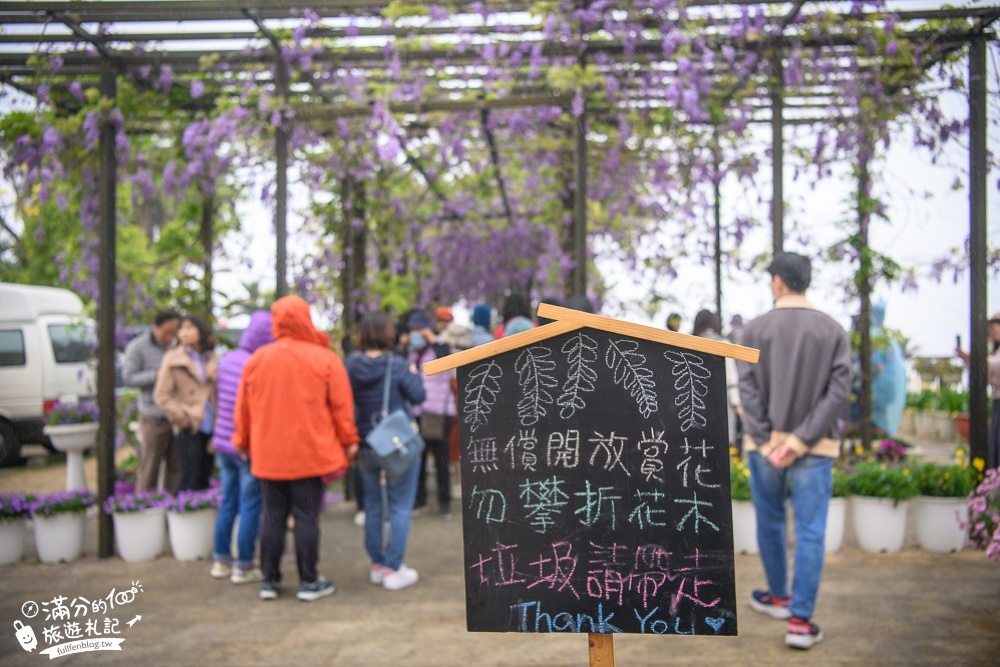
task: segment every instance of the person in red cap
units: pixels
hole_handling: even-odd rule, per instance
[[[308,304],[297,296],[279,298],[272,306],[274,343],[261,347],[247,360],[237,394],[232,444],[249,457],[252,475],[260,480],[263,504],[260,536],[261,584],[260,599],[277,599],[280,589],[280,566],[285,544],[286,521],[290,513],[294,516],[295,551],[300,581],[297,598],[309,602],[334,593],[334,585],[316,571],[319,552],[319,513],[324,489],[323,477],[345,469],[357,451],[360,440],[355,422],[353,394],[346,369],[339,356],[323,346],[321,337],[313,325]]]
[[[436,308],[434,329],[440,340],[448,344],[452,351],[464,350],[473,347],[469,328],[454,321],[454,317],[451,308],[444,306]]]

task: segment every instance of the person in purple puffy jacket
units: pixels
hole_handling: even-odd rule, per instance
[[[260,581],[262,577],[260,569],[252,567],[260,523],[261,495],[259,482],[251,473],[249,460],[242,457],[230,440],[234,430],[233,415],[239,386],[245,364],[257,349],[273,342],[272,317],[269,311],[257,311],[252,314],[249,325],[241,336],[239,348],[228,353],[219,362],[217,374],[217,416],[212,440],[222,485],[222,499],[216,522],[214,556],[211,576],[215,578],[230,578],[231,582],[237,584]],[[238,558],[233,564],[231,554],[231,543],[234,524],[237,514],[240,518],[237,540]]]

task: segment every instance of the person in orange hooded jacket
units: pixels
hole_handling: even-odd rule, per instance
[[[306,302],[299,297],[289,296],[277,300],[272,307],[274,342],[258,349],[246,363],[238,392],[234,418],[235,428],[232,443],[249,457],[252,475],[260,479],[263,505],[260,545],[262,575],[260,599],[276,599],[280,590],[280,563],[284,548],[286,524],[290,512],[294,518],[295,549],[300,583],[297,598],[308,602],[333,593],[334,585],[316,571],[319,541],[318,515],[324,488],[321,478],[346,468],[360,441],[354,420],[353,396],[345,366],[336,354],[321,345]]]

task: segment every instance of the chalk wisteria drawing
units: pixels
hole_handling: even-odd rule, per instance
[[[545,405],[555,402],[549,389],[559,386],[552,372],[556,365],[550,349],[540,346],[533,346],[523,350],[514,364],[523,397],[517,404],[519,420],[524,427],[536,424],[540,418],[548,414]]]
[[[597,372],[594,368],[598,358],[598,344],[594,339],[584,333],[580,332],[568,339],[562,347],[562,351],[567,357],[569,364],[567,378],[562,387],[562,392],[557,400],[557,405],[561,408],[560,415],[564,420],[573,416],[577,410],[582,410],[587,406],[582,394],[586,392],[594,392],[597,378]]]
[[[469,425],[471,431],[474,432],[485,425],[500,392],[500,380],[502,376],[502,369],[494,360],[475,367],[469,374],[469,386],[465,395],[466,399],[463,409],[465,423]]]
[[[624,388],[637,403],[641,415],[645,418],[658,411],[658,406],[655,381],[651,370],[646,367],[646,357],[638,351],[638,343],[631,340],[624,339],[611,342],[605,356],[605,362],[608,368],[612,370],[615,384]]]
[[[708,393],[708,386],[705,381],[711,377],[709,370],[705,367],[703,358],[693,353],[676,351],[668,351],[663,354],[673,366],[672,374],[675,379],[674,386],[679,393],[675,400],[675,405],[680,408],[678,415],[682,422],[681,430],[685,432],[693,428],[703,428],[707,425],[705,397]]]

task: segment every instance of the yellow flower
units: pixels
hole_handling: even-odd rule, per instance
[[[950,473],[946,472],[945,472],[943,476],[944,479],[946,480],[950,478]]]
[[[749,469],[744,469],[743,472],[743,476],[749,479],[750,475]]]
[[[984,471],[985,466],[985,460],[979,457],[975,457],[973,461],[973,466],[980,472]]]
[[[902,470],[902,474],[905,476],[909,476],[910,474],[910,470],[907,468],[903,468]]]

